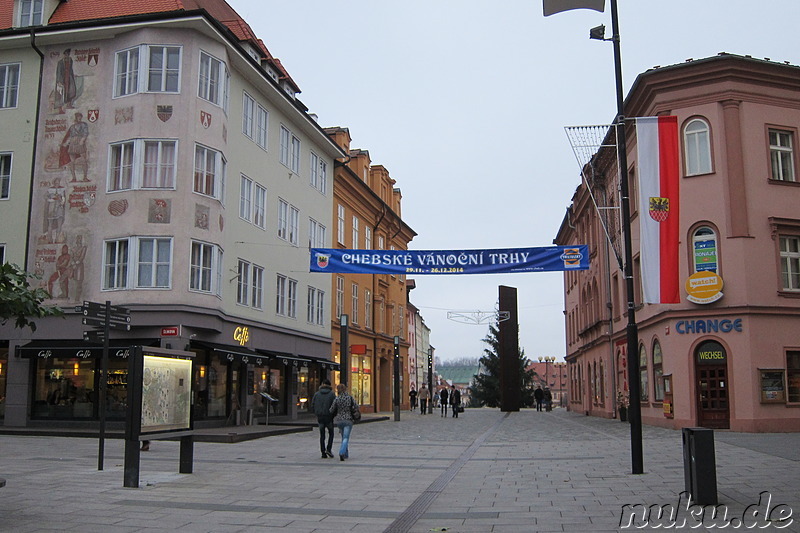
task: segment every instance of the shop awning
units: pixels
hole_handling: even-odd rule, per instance
[[[46,359],[50,358],[67,359],[90,359],[101,358],[103,353],[103,346],[81,340],[67,340],[37,340],[31,341],[25,345],[17,347],[17,354],[21,357]],[[109,358],[126,359],[130,353],[131,346],[148,346],[156,342],[151,339],[110,339],[109,344]]]
[[[264,354],[245,347],[236,347],[214,343],[206,341],[193,341],[190,345],[206,348],[219,356],[222,361],[226,363],[235,362],[246,364],[254,364],[257,366],[265,366],[268,362],[270,357]]]
[[[288,353],[265,350],[259,350],[259,352],[283,363],[284,365],[303,366],[307,367],[311,361],[311,358],[297,356]]]
[[[302,355],[302,357],[308,358],[314,363],[325,369],[335,370],[339,370],[340,366],[337,362],[325,358],[314,356]]]

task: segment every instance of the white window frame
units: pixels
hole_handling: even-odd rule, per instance
[[[345,244],[345,207],[341,204],[337,204],[337,239],[338,243],[344,246]]]
[[[156,289],[163,290],[169,290],[172,286],[173,242],[171,237],[132,236],[119,239],[111,239],[104,241],[103,254],[103,269],[102,290]],[[145,260],[142,246],[146,243],[152,243],[152,255]],[[159,279],[164,279],[158,274],[166,268],[166,279],[163,283],[159,283]],[[162,254],[162,245],[167,245],[166,258]],[[142,269],[148,265],[147,281]]]
[[[226,167],[226,159],[221,152],[209,147],[199,144],[195,145],[194,169],[193,192],[205,196],[211,197],[220,200],[223,198]]]
[[[225,109],[227,108],[229,76],[226,64],[223,61],[204,51],[200,51],[200,60],[198,80],[198,97],[209,102]]]
[[[310,162],[309,166],[310,176],[310,185],[324,195],[326,195],[327,189],[327,162],[312,151],[310,153]]]
[[[372,249],[372,228],[368,226],[365,226],[365,249]]]
[[[251,139],[254,138],[255,111],[256,103],[255,99],[246,92],[243,92],[243,100],[242,104],[243,108],[242,115],[242,131],[245,136]]]
[[[181,85],[182,46],[173,45],[155,44],[150,45],[144,44],[115,52],[114,79],[114,92],[113,97],[117,98],[139,93],[154,93],[179,94]],[[157,80],[153,78],[157,74]]]
[[[336,281],[336,314],[337,320],[343,314],[344,306],[344,278],[341,276],[337,276]]]
[[[684,150],[685,170],[686,176],[700,175],[712,172],[713,166],[711,156],[711,134],[708,122],[700,118],[695,118],[688,122],[684,127],[683,133],[684,141]]]
[[[314,324],[324,326],[324,318],[325,302],[324,298],[325,292],[309,285],[307,295],[307,322],[310,324]]]
[[[179,94],[181,85],[182,47],[174,45],[143,45],[147,58],[146,87],[145,91],[151,93],[158,93]],[[158,74],[158,85],[154,84],[153,74]],[[172,54],[177,51],[177,61]],[[160,57],[160,64],[154,64]]]
[[[364,294],[365,311],[364,320],[364,324],[366,328],[371,329],[372,327],[372,294],[370,289],[365,289]]]
[[[352,243],[351,247],[354,249],[358,249],[360,228],[360,222],[357,216],[354,215],[352,218]]]
[[[107,181],[107,191],[111,192],[140,189],[155,190],[174,190],[177,171],[178,147],[178,141],[170,139],[132,139],[109,144],[109,165]],[[156,170],[155,185],[145,182],[150,181],[149,170],[153,165]],[[152,149],[156,149],[157,153],[154,165],[148,162],[148,155]],[[122,176],[123,170],[126,175],[123,180]],[[171,147],[171,158],[170,151],[166,147]]]
[[[238,279],[237,284],[237,304],[251,307],[255,309],[262,309],[263,301],[263,286],[264,268],[249,261],[240,258],[238,261],[237,274]]]
[[[241,173],[240,183],[239,217],[244,220],[250,222],[253,216],[253,180]]]
[[[351,298],[352,296],[351,305],[351,315],[350,319],[354,325],[359,323],[359,287],[357,283],[352,283],[351,290]]]
[[[281,198],[278,198],[278,213],[277,236],[283,240],[288,240],[289,208],[290,204]]]
[[[255,137],[255,141],[258,146],[265,150],[268,148],[268,132],[269,114],[267,110],[259,104],[257,104],[256,109]]]
[[[19,26],[22,27],[38,26],[42,24],[43,16],[43,10],[44,0],[20,0],[20,7]]]
[[[309,218],[309,248],[325,248],[326,227],[322,224],[312,218]]]
[[[289,217],[289,233],[288,238],[289,242],[295,246],[298,246],[299,242],[299,225],[300,213],[298,209],[294,206],[290,206]]]
[[[800,292],[800,235],[784,234],[779,234],[779,243],[781,270],[781,283],[782,291],[791,292]]]
[[[785,182],[796,182],[794,143],[794,133],[789,130],[774,128],[768,128],[768,138],[770,154],[770,164],[771,168],[770,175],[770,180]],[[773,135],[775,139],[773,142]]]
[[[129,287],[129,254],[130,245],[129,238],[111,239],[104,241],[103,254],[103,273],[102,290],[123,290]]]
[[[300,171],[300,160],[301,144],[299,139],[290,129],[281,124],[280,133],[280,163],[291,170],[294,173],[299,175]]]
[[[287,316],[294,319],[297,318],[297,301],[298,281],[287,277]]]
[[[0,64],[0,109],[5,109],[16,108],[18,104],[19,87],[20,79],[20,63],[9,63],[7,64]]]
[[[189,291],[212,294],[219,296],[221,292],[221,278],[222,272],[223,252],[217,245],[201,241],[191,240],[190,263],[190,268]]]
[[[262,229],[266,229],[266,221],[267,189],[263,186],[257,183],[254,184],[253,214],[252,223],[256,226]]]
[[[237,268],[237,304],[247,306],[249,302],[251,287],[250,280],[251,266],[252,266],[250,262],[239,258]]]
[[[140,289],[171,289],[172,283],[173,243],[172,238],[158,237],[135,237],[136,245],[134,249],[136,253],[135,262],[136,266],[135,281],[135,288]],[[142,245],[147,242],[152,243],[153,256],[147,261],[143,260]],[[142,270],[145,264],[149,265],[150,273],[148,282],[144,283],[144,276]],[[163,283],[159,283],[160,276],[159,273],[166,268],[166,281]],[[163,258],[161,245],[167,244],[166,257]]]
[[[275,311],[278,316],[286,316],[286,303],[287,277],[277,273],[276,280],[276,304]]]
[[[12,170],[13,158],[13,153],[9,152],[0,152],[0,200],[8,200],[10,197],[10,191]]]

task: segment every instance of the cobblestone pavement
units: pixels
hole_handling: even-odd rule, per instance
[[[546,414],[529,410],[507,414],[495,409],[468,409],[457,419],[403,412],[400,421],[389,420],[357,425],[352,432],[349,460],[320,459],[317,430],[229,444],[201,442],[194,445],[194,474],[178,474],[179,443],[156,440],[142,457],[139,489],[123,488],[123,441],[105,440],[104,471],[97,471],[98,439],[0,435],[0,477],[8,482],[0,491],[0,531],[27,532],[59,531],[100,532],[339,532],[507,532],[620,531],[622,525],[689,527],[736,526],[800,531],[800,516],[786,517],[786,510],[800,512],[800,434],[749,434],[715,431],[717,478],[720,512],[713,518],[709,507],[694,506],[694,516],[681,507],[684,475],[681,431],[643,427],[644,475],[631,475],[629,424],[557,410]],[[672,505],[678,514],[657,519],[657,513],[646,511]]]

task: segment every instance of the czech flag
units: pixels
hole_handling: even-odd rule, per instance
[[[639,174],[640,260],[644,303],[680,303],[679,268],[679,159],[677,116],[671,116],[636,118],[637,146],[637,159]]]

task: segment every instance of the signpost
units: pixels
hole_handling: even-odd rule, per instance
[[[84,331],[84,340],[103,343],[103,351],[101,363],[101,372],[99,402],[99,416],[100,420],[99,435],[98,470],[103,470],[105,432],[106,422],[106,401],[108,374],[109,335],[111,329],[130,331],[130,310],[124,307],[114,306],[108,301],[103,304],[88,301],[84,301],[82,306],[74,308],[83,315],[82,322],[85,325],[103,329],[97,330]]]

